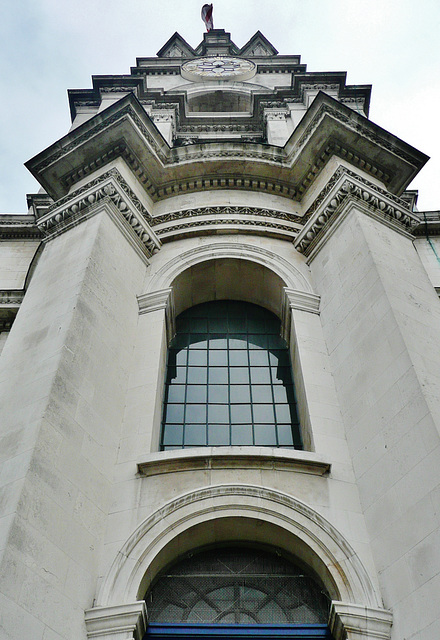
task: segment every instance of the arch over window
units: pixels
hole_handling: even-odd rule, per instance
[[[202,551],[177,563],[163,572],[146,595],[146,601],[150,623],[174,623],[248,625],[327,624],[331,598],[316,578],[303,568],[281,556],[270,551],[239,546],[229,546]]]
[[[254,304],[235,301],[216,301],[201,304],[186,310],[176,319],[177,334],[170,346],[166,383],[161,443],[162,450],[200,446],[255,445],[277,447],[302,448],[290,362],[287,346],[280,336],[280,321],[274,314]]]

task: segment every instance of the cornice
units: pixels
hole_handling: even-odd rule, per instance
[[[166,325],[168,342],[170,342],[175,335],[176,331],[175,317],[175,308],[173,291],[172,287],[138,296],[139,315],[141,315],[160,310],[165,310]]]
[[[0,308],[4,309],[9,308],[14,309],[18,309],[24,297],[24,290],[0,290]]]
[[[134,95],[129,94],[89,120],[26,164],[54,199],[58,199],[78,180],[115,157],[122,156],[130,166],[142,185],[155,201],[182,192],[227,188],[257,189],[300,200],[332,155],[339,155],[387,184],[389,191],[400,191],[426,161],[425,156],[324,93],[319,93],[284,148],[253,142],[223,140],[178,147],[170,147]]]
[[[151,216],[117,170],[113,168],[99,177],[55,203],[41,218],[37,219],[37,224],[47,241],[82,221],[90,217],[96,212],[96,205],[101,202],[111,202],[124,221],[128,224],[131,231],[136,236],[145,255],[149,257],[160,248],[160,242],[148,223],[151,220]]]
[[[306,214],[307,221],[294,243],[297,249],[311,260],[318,250],[326,241],[346,213],[350,203],[360,208],[363,212],[407,237],[412,238],[412,232],[416,226],[420,224],[419,218],[408,210],[406,203],[395,196],[361,178],[343,167],[340,167],[329,182]]]
[[[317,314],[319,314],[320,300],[320,296],[309,292],[285,288],[284,289],[286,297],[286,301],[291,309]]]
[[[35,223],[35,217],[32,215],[27,215],[5,214],[0,216],[0,240],[41,240],[41,233]]]

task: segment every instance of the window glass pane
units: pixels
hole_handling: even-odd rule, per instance
[[[272,404],[253,404],[254,422],[259,422],[263,423],[269,422],[274,423],[274,412]]]
[[[227,338],[224,337],[224,334],[211,334],[209,340],[209,349],[219,349],[226,350],[227,348],[227,342],[228,344]]]
[[[182,445],[183,435],[183,426],[181,425],[169,424],[164,426],[163,441],[164,445]]]
[[[207,352],[203,350],[196,350],[192,351],[190,350],[188,354],[188,363],[190,366],[194,365],[201,366],[207,366]]]
[[[197,445],[201,446],[206,445],[206,424],[188,424],[185,426],[184,445]]]
[[[287,384],[291,382],[290,368],[286,367],[272,367],[272,378],[273,384],[283,384],[283,383]]]
[[[271,382],[270,377],[270,373],[269,368],[265,368],[259,367],[261,368],[255,368],[251,369],[251,382],[254,384],[266,384]]]
[[[278,440],[279,446],[290,446],[293,444],[292,429],[291,424],[278,424],[277,428],[278,436]]]
[[[230,390],[230,399],[231,403],[250,403],[250,389],[249,385],[231,385]]]
[[[186,374],[187,370],[186,367],[168,367],[168,382],[173,384],[178,383],[186,383]]]
[[[247,349],[248,345],[248,340],[246,334],[235,334],[229,338],[229,349]]]
[[[267,336],[264,334],[249,334],[249,349],[266,349],[267,347]]]
[[[209,352],[209,366],[227,366],[228,363],[227,358],[227,351],[214,350]]]
[[[187,391],[186,401],[189,403],[206,403],[207,395],[207,390],[206,386],[198,385],[189,385]]]
[[[250,364],[252,366],[268,366],[269,364],[268,358],[268,354],[266,350],[254,350],[249,352]]]
[[[244,384],[249,383],[249,368],[243,368],[237,367],[230,369],[230,380],[231,384]]]
[[[272,402],[272,385],[252,385],[252,399],[253,403],[267,403]]]
[[[277,386],[273,386],[273,390],[274,398],[275,403],[285,403],[289,401],[287,399],[288,395],[288,391],[289,387],[278,385]]]
[[[229,425],[220,425],[212,424],[208,426],[208,445],[215,446],[229,445]]]
[[[206,383],[207,379],[207,368],[201,367],[188,367],[188,376],[187,380],[188,384],[202,384]]]
[[[276,405],[275,409],[277,422],[284,423],[290,422],[291,420],[291,416],[290,407],[287,403],[283,405]]]
[[[168,403],[184,402],[185,398],[185,389],[186,389],[185,385],[172,385],[168,387],[167,398]]]
[[[226,333],[227,331],[227,320],[222,318],[210,318],[209,321],[209,329],[210,333]]]
[[[231,445],[253,445],[253,441],[252,424],[241,424],[239,425],[231,425]]]
[[[208,385],[208,401],[211,403],[228,403],[229,399],[228,398],[228,385]]]
[[[229,423],[229,405],[208,405],[208,423]]]
[[[248,354],[247,350],[231,350],[229,354],[229,362],[230,366],[248,366]]]
[[[255,438],[255,445],[272,446],[277,446],[276,437],[275,426],[267,424],[259,425],[261,424],[255,424],[254,428]]]
[[[252,421],[251,410],[251,405],[242,405],[239,404],[235,405],[231,405],[230,409],[231,413],[231,424],[244,423],[249,423]]]
[[[189,335],[187,334],[177,334],[172,343],[174,348],[177,349],[181,349],[187,346],[189,342]]]
[[[177,351],[174,358],[175,362],[175,364],[181,366],[185,366],[187,363],[187,359],[188,353],[186,349],[179,351]]]
[[[190,325],[191,333],[206,333],[208,329],[208,322],[206,318],[191,318]]]
[[[178,423],[183,424],[184,412],[184,404],[168,404],[166,409],[165,420],[168,423]]]
[[[269,358],[271,366],[289,366],[289,355],[286,349],[282,350],[275,350],[275,349],[269,352]]]
[[[209,367],[209,383],[212,384],[214,383],[219,384],[228,384],[228,369],[225,367]]]
[[[241,333],[245,331],[246,331],[246,319],[244,318],[231,318],[230,316],[228,324],[229,333]]]
[[[204,349],[206,350],[208,347],[208,334],[204,333],[205,334],[191,334],[189,342],[189,349],[193,350]]]
[[[187,404],[186,409],[185,418],[187,423],[206,423],[206,405],[192,404]]]

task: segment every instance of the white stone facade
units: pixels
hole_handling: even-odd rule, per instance
[[[281,56],[259,32],[240,50],[223,30],[212,30],[195,50],[176,33],[154,58],[139,58],[131,76],[95,77],[93,89],[70,92],[73,123],[70,133],[27,163],[46,192],[31,197],[27,216],[0,216],[0,639],[71,640],[142,640],[149,624],[144,596],[160,571],[185,554],[215,544],[270,545],[298,559],[319,578],[332,599],[328,627],[334,640],[435,640],[440,634],[440,302],[440,215],[416,213],[406,188],[427,157],[368,120],[370,88],[345,86],[345,74],[310,74],[297,56]],[[290,352],[304,450],[252,446],[200,447],[160,451],[160,437],[167,352],[181,311],[212,300],[239,300],[260,305],[278,316]],[[247,76],[189,77],[181,66],[206,59],[248,60]]]

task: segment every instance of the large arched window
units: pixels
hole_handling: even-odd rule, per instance
[[[327,626],[329,613],[330,597],[324,588],[310,572],[272,551],[238,546],[229,546],[201,551],[184,559],[163,571],[145,597],[150,627],[146,637],[161,638],[169,635],[180,638],[205,636],[216,637],[226,635],[230,638],[242,636],[272,638],[276,637],[331,638]]]
[[[289,354],[286,344],[280,337],[280,321],[274,314],[253,304],[236,301],[216,301],[198,305],[183,312],[177,319],[177,333],[170,346],[166,383],[161,442],[162,450],[200,446],[254,445],[275,447],[302,448]]]

